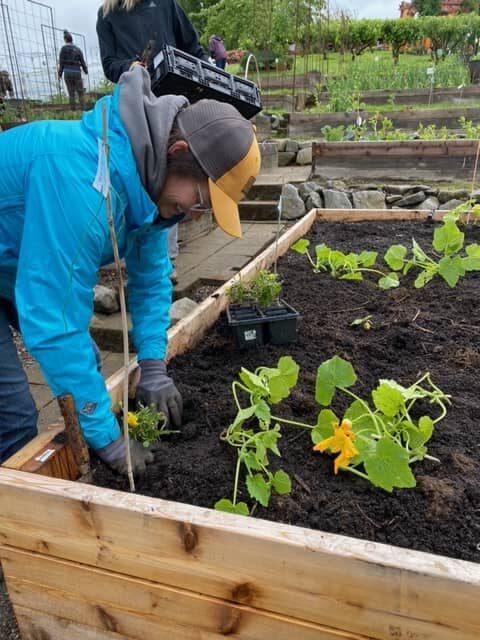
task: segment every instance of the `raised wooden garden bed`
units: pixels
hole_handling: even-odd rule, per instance
[[[378,119],[379,125],[383,119],[390,119],[395,128],[411,131],[416,131],[422,123],[424,126],[435,125],[439,130],[444,126],[451,130],[460,130],[459,120],[461,116],[474,123],[480,122],[480,112],[478,108],[453,107],[448,109],[417,109],[413,110],[382,112]],[[317,138],[321,136],[321,128],[327,126],[333,127],[342,126],[346,127],[355,125],[358,114],[364,121],[374,116],[374,110],[368,111],[360,111],[360,112],[313,114],[292,113],[289,118],[288,133],[289,137],[306,138]]]
[[[0,470],[0,555],[7,583],[24,640],[163,639],[218,638],[228,636],[247,639],[350,640],[476,640],[480,632],[480,618],[477,611],[480,594],[480,566],[473,563],[319,531],[215,512],[207,509],[4,468]],[[170,358],[185,352],[199,342],[227,303],[224,293],[228,283],[200,306],[200,310],[174,327],[170,335]],[[304,236],[316,219],[347,222],[367,220],[423,220],[426,216],[416,211],[311,212],[279,240],[280,255],[297,239]],[[271,263],[275,251],[271,247],[243,270],[246,279]],[[121,374],[109,378],[113,402],[120,396]]]
[[[375,177],[392,170],[405,179],[412,179],[420,175],[425,178],[429,174],[437,174],[438,180],[448,174],[449,179],[471,180],[472,174],[479,145],[479,140],[422,141],[374,142],[322,142],[313,144],[314,175],[318,177],[342,177],[346,171],[352,175],[374,173]]]

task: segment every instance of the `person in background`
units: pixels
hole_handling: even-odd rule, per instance
[[[225,69],[227,60],[227,54],[223,39],[219,35],[214,35],[210,38],[209,45],[209,51],[210,55],[214,60],[216,66],[222,69]]]
[[[176,0],[105,0],[98,11],[96,28],[99,42],[102,65],[106,77],[112,82],[116,83],[123,72],[129,69],[133,61],[140,59],[147,45],[154,41],[150,49],[153,58],[166,43],[203,60],[209,60],[199,42],[197,32]],[[178,228],[175,224],[169,232],[169,253],[173,266],[178,255]],[[172,282],[178,282],[175,266],[172,272]]]
[[[80,106],[84,109],[84,88],[81,73],[82,69],[88,75],[88,69],[82,52],[80,48],[73,44],[73,39],[71,34],[66,29],[64,32],[64,45],[60,51],[59,60],[58,76],[61,78],[63,73],[69,97],[71,110],[76,110],[75,97],[78,94]]]
[[[213,212],[220,229],[235,237],[242,237],[238,206],[260,171],[260,155],[253,125],[230,104],[204,99],[190,106],[185,96],[153,96],[149,73],[138,63],[131,70],[123,74],[112,96],[103,97],[80,121],[40,121],[0,133],[0,363],[0,464],[36,435],[37,412],[9,327],[18,327],[28,352],[36,359],[55,397],[72,394],[85,440],[103,461],[119,473],[126,473],[125,446],[97,360],[89,328],[93,310],[93,298],[98,269],[113,260],[105,196],[110,189],[113,219],[121,256],[126,260],[133,337],[140,371],[136,402],[163,412],[176,429],[182,423],[182,398],[166,368],[167,339],[172,298],[171,267],[167,250],[167,229],[173,224]],[[134,473],[141,473],[153,458],[152,452],[136,441],[130,443]],[[108,114],[108,160],[110,168],[109,186],[102,177],[103,158],[97,142],[103,138],[104,106]]]
[[[8,93],[9,98],[13,98],[13,86],[9,74],[9,72],[5,70],[0,70],[0,101],[7,97]]]

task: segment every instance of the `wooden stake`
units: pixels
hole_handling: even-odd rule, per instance
[[[123,432],[125,445],[127,466],[127,473],[129,481],[130,491],[135,492],[135,484],[133,474],[130,449],[130,442],[128,424],[129,376],[128,378],[129,366],[129,347],[127,314],[124,285],[119,251],[114,224],[111,199],[111,193],[109,184],[108,145],[108,124],[106,104],[104,103],[102,109],[103,143],[103,152],[106,158],[106,171],[108,175],[108,191],[106,195],[107,216],[114,258],[119,280],[119,294],[122,324],[124,365],[123,366]]]
[[[90,460],[88,448],[82,434],[73,397],[70,393],[61,396],[57,397],[58,404],[64,420],[67,439],[80,473],[79,481],[87,482],[91,482]]]

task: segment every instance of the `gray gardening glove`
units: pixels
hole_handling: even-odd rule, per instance
[[[167,375],[166,364],[164,360],[143,360],[138,363],[141,371],[140,379],[136,391],[136,403],[145,406],[149,406],[153,405],[157,411],[164,413],[170,425],[172,425],[176,428],[180,428],[182,423],[183,400],[172,379]]]
[[[127,472],[126,449],[124,439],[122,436],[105,447],[95,450],[96,454],[115,471],[126,476]],[[154,458],[153,454],[149,449],[144,447],[141,443],[130,439],[130,450],[132,465],[132,470],[135,475],[140,475],[144,473],[147,465],[152,462]]]

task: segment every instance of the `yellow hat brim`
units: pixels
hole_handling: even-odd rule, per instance
[[[242,233],[239,212],[237,203],[218,187],[216,183],[209,178],[208,180],[210,199],[211,204],[216,221],[220,228],[226,233],[237,238],[242,238]]]

